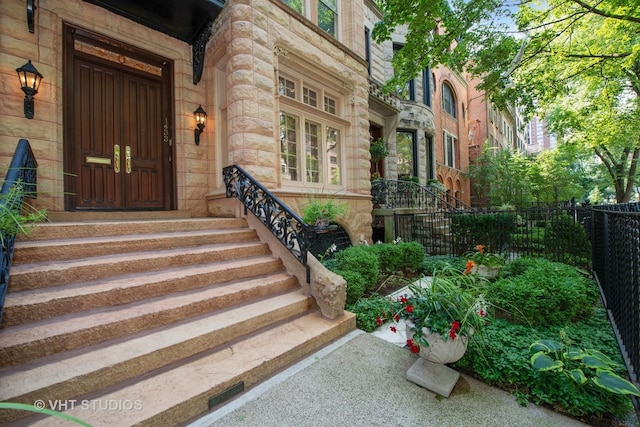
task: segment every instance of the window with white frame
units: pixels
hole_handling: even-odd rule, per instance
[[[338,36],[339,0],[281,0],[294,10],[313,22],[321,29],[337,39]],[[315,10],[315,14],[310,12]]]
[[[341,185],[342,181],[341,172],[341,129],[324,120],[302,113],[280,111],[280,134],[281,174],[283,181],[297,182],[302,184]]]
[[[280,129],[280,142],[281,172],[282,180],[302,185],[339,186],[343,184],[342,169],[342,140],[346,123],[340,116],[342,109],[342,100],[337,91],[297,73],[285,71],[279,78],[279,92],[281,96],[279,125]]]
[[[444,161],[445,165],[452,168],[456,168],[456,161],[455,163],[456,155],[456,138],[452,135],[445,131],[443,133],[444,155]]]

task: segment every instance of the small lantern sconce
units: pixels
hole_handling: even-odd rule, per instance
[[[29,59],[28,62],[16,70],[19,78],[22,91],[25,93],[24,104],[24,114],[26,118],[31,119],[34,117],[34,95],[37,94],[43,76],[33,65]]]
[[[194,130],[195,142],[196,145],[199,145],[200,141],[200,135],[203,131],[205,127],[205,124],[207,116],[206,112],[203,109],[201,105],[194,111],[194,116],[195,116],[197,128]]]

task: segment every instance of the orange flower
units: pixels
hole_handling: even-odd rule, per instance
[[[484,246],[482,245],[477,245],[476,248],[476,250],[482,254],[484,253]]]
[[[464,274],[470,274],[472,269],[474,265],[474,263],[472,260],[468,260],[466,264],[466,268]]]

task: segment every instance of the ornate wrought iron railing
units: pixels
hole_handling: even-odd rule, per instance
[[[237,197],[244,205],[246,214],[249,209],[272,233],[306,269],[307,282],[310,283],[310,270],[306,260],[310,244],[309,239],[310,227],[300,217],[274,195],[239,166],[234,165],[223,168],[223,173],[226,189],[226,197]]]
[[[37,163],[27,139],[20,139],[18,143],[0,191],[0,215],[5,215],[11,212],[21,212],[25,195],[35,198],[37,182]],[[1,321],[5,298],[8,288],[9,276],[13,255],[16,235],[3,228],[0,232],[0,264],[0,321]],[[17,185],[21,185],[21,191],[11,191]]]
[[[412,208],[424,210],[434,209],[440,211],[453,211],[468,210],[472,209],[460,200],[440,189],[433,186],[425,186],[409,181],[400,181],[384,179],[376,179],[371,182],[371,188],[372,200],[374,208],[385,208],[389,209],[406,208]]]

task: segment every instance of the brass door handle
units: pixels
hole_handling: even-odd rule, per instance
[[[131,147],[126,145],[125,150],[125,173],[130,174],[132,170],[131,155]]]
[[[114,172],[116,173],[120,173],[120,147],[117,143],[114,146]]]

